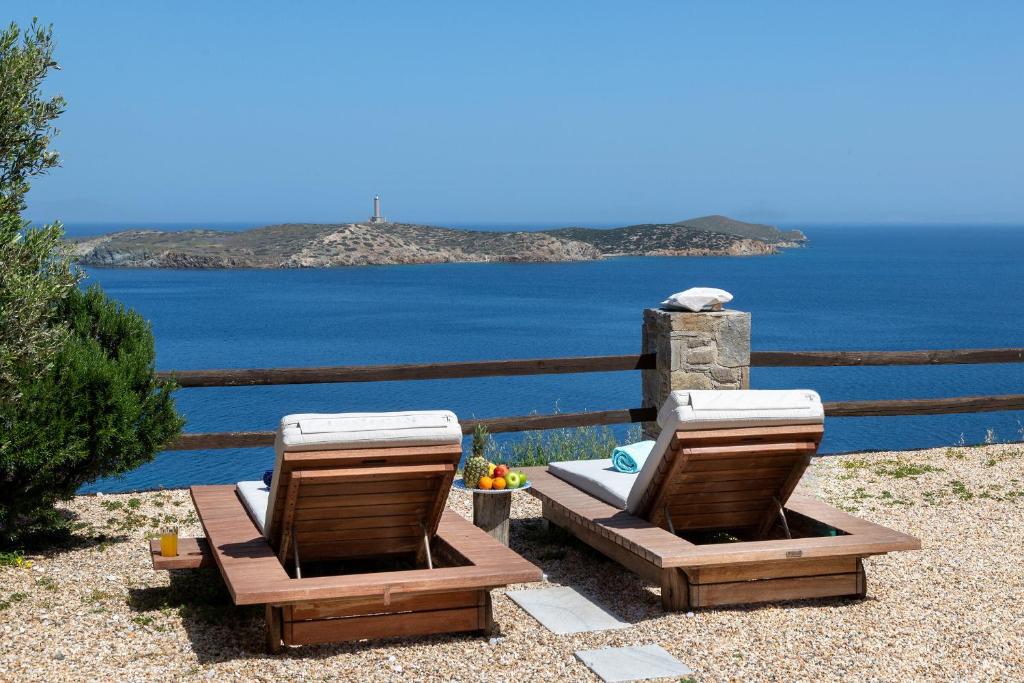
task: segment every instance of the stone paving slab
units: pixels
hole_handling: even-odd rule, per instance
[[[678,678],[682,676],[688,676],[693,672],[690,668],[680,662],[657,644],[634,647],[606,648],[575,652],[576,657],[606,683],[618,683],[663,678]]]
[[[621,620],[611,612],[587,598],[571,587],[552,587],[539,589],[508,591],[507,595],[523,609],[552,632],[560,635],[585,632],[627,628],[630,624]]]

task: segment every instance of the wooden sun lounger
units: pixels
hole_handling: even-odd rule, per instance
[[[286,645],[471,631],[492,632],[490,589],[514,583],[539,581],[543,575],[539,569],[444,506],[460,447],[432,447],[284,453],[269,542],[251,519],[233,486],[194,486],[190,491],[207,538],[181,540],[181,554],[175,558],[160,558],[158,542],[152,546],[154,568],[184,568],[216,563],[236,605],[266,604],[267,646],[273,652]],[[338,563],[384,556],[415,559],[416,568],[300,577],[302,563],[329,562]]]
[[[539,467],[525,470],[533,485],[529,492],[542,502],[543,517],[661,588],[665,610],[683,610],[712,606],[795,599],[866,595],[866,583],[862,558],[894,551],[921,549],[916,538],[858,518],[808,496],[793,493],[822,436],[822,425],[677,431],[636,516],[597,499]],[[697,544],[683,537],[700,531],[733,533],[741,541]]]

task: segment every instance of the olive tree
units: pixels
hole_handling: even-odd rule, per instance
[[[24,33],[14,23],[0,33],[0,546],[21,543],[31,537],[62,529],[64,519],[55,504],[73,497],[84,483],[128,471],[146,462],[179,433],[183,423],[171,399],[173,384],[156,378],[153,334],[146,320],[107,297],[97,286],[84,293],[77,286],[81,276],[70,260],[60,223],[33,229],[22,216],[30,179],[59,165],[59,156],[48,147],[57,130],[52,123],[65,109],[62,97],[44,97],[40,90],[47,73],[54,68],[52,30],[35,22]]]

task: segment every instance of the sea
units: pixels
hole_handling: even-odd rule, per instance
[[[248,368],[433,362],[638,353],[643,308],[656,306],[666,295],[695,286],[722,287],[735,295],[730,307],[752,313],[752,345],[755,350],[890,350],[1024,347],[1024,226],[829,226],[798,226],[809,236],[807,246],[764,257],[624,257],[592,262],[541,264],[457,264],[289,270],[232,270],[88,269],[85,285],[95,284],[151,321],[156,341],[158,369]],[[176,395],[177,408],[187,419],[186,431],[272,430],[288,413],[448,409],[465,418],[626,408],[641,404],[638,371],[553,376],[259,387],[180,389]],[[946,366],[802,368],[753,368],[752,388],[813,388],[827,401],[940,397],[1024,392],[1024,364]],[[920,448],[1024,439],[1024,411],[930,416],[828,419],[822,453]],[[271,448],[162,453],[136,471],[88,484],[82,492],[118,492],[258,478],[274,462]],[[96,234],[124,226],[71,224],[69,234]]]

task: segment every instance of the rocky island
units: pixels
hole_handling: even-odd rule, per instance
[[[492,232],[464,230],[403,223],[296,224],[276,225],[236,232],[199,229],[184,231],[136,229],[70,240],[78,263],[95,267],[174,268],[288,268],[471,262],[551,262],[593,260],[614,256],[732,256],[774,254],[782,247],[800,246],[806,238],[799,230],[783,232],[772,226],[741,222],[722,216],[710,216],[671,223],[647,224],[608,229],[568,228],[543,231]]]

